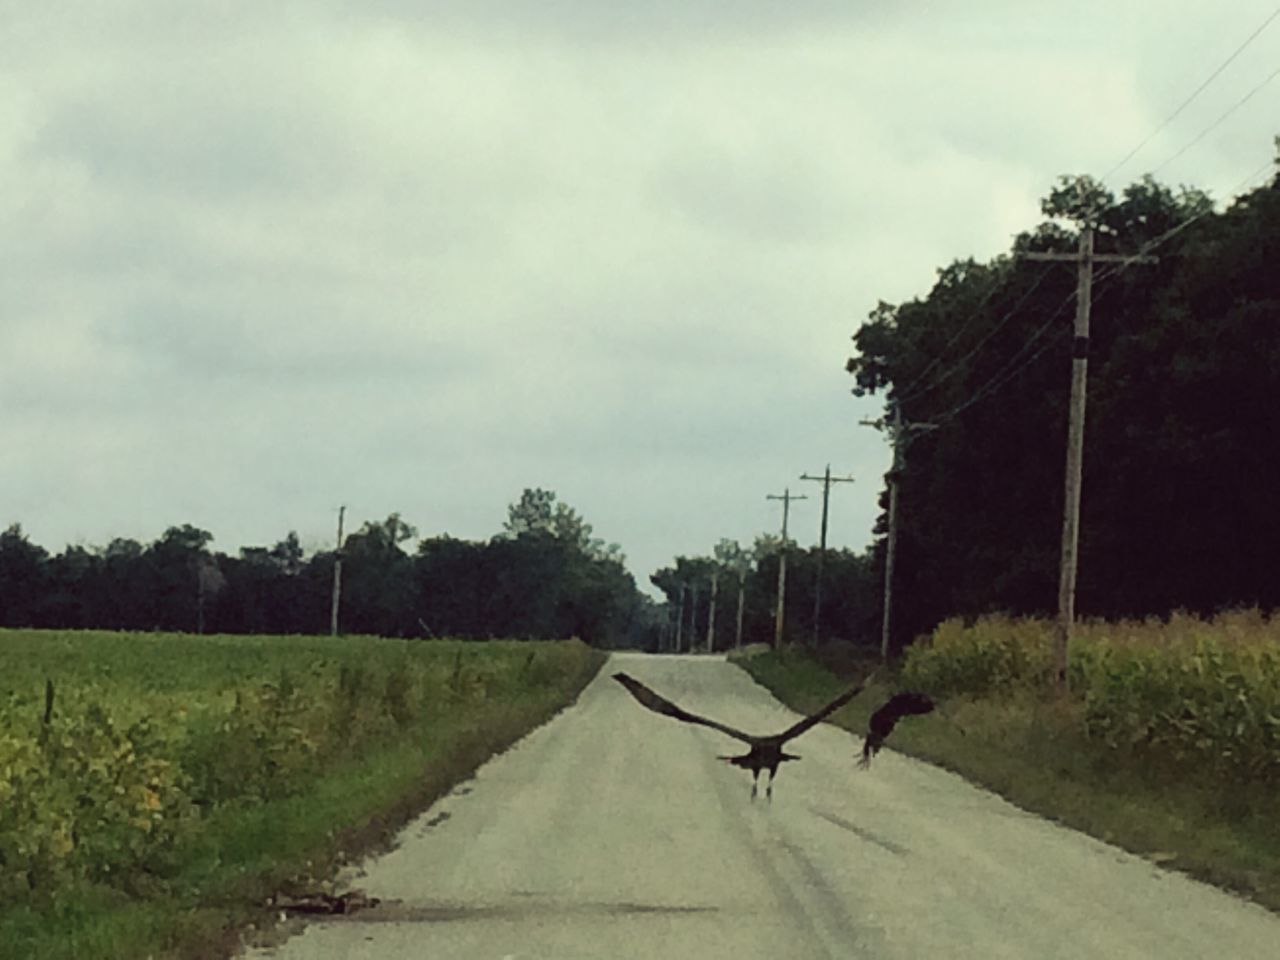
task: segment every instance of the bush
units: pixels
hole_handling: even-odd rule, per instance
[[[1207,621],[1179,613],[1164,621],[1082,624],[1075,635],[1069,666],[1070,691],[1084,703],[1083,724],[1088,736],[1115,751],[1134,751],[1152,760],[1186,766],[1244,781],[1280,780],[1280,623],[1255,611],[1235,611]],[[990,696],[1017,690],[1046,691],[1050,685],[1053,626],[1049,621],[987,616],[968,626],[954,619],[939,626],[930,639],[909,649],[903,671],[905,681],[940,696]]]

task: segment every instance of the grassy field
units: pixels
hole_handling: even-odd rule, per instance
[[[863,734],[869,712],[893,690],[908,687],[927,691],[940,703],[937,713],[902,723],[892,736],[891,747],[950,769],[1027,809],[1239,893],[1280,911],[1279,751],[1270,739],[1275,714],[1275,660],[1280,654],[1280,623],[1252,614],[1236,614],[1208,623],[1181,616],[1163,623],[1089,624],[1072,659],[1073,691],[1065,700],[1054,696],[1047,684],[1049,624],[993,618],[972,625],[946,624],[842,712],[841,724]],[[824,662],[795,649],[738,661],[748,672],[793,708],[803,711],[822,704],[847,683],[847,676],[875,665],[825,655]]]
[[[45,960],[224,957],[238,944],[240,927],[265,918],[266,897],[281,890],[316,889],[347,856],[383,842],[415,812],[572,700],[598,669],[604,656],[578,643],[400,641],[371,638],[262,638],[0,631],[0,955]]]

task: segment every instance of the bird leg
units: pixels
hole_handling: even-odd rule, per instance
[[[751,795],[751,799],[754,801],[757,797],[758,787],[759,770],[758,768],[753,771],[753,782]]]
[[[766,789],[766,797],[770,802],[772,797],[773,782],[776,770],[774,769],[770,769]]]

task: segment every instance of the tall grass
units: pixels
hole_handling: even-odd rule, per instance
[[[1228,612],[1209,621],[1183,614],[1137,622],[1085,622],[1075,633],[1069,664],[1069,686],[1083,707],[1082,732],[1111,751],[1147,762],[1182,767],[1240,783],[1280,782],[1280,621],[1253,610]],[[903,681],[943,696],[989,697],[1019,690],[1047,691],[1051,676],[1052,624],[1041,620],[988,617],[967,625],[955,620],[942,624],[928,641],[910,647],[903,669]]]
[[[292,876],[319,876],[342,853],[402,819],[576,696],[604,658],[579,643],[412,642],[359,638],[244,638],[0,631],[0,944],[26,944],[14,957],[159,956],[157,936],[179,952]],[[46,681],[54,686],[53,712],[45,719]]]

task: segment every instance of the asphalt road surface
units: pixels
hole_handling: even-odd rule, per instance
[[[797,718],[737,668],[720,660],[617,654],[572,707],[481,770],[406,829],[396,850],[367,864],[351,882],[383,903],[347,917],[317,920],[283,943],[248,955],[293,960],[367,960],[577,958],[771,958],[1159,958],[1165,960],[1280,958],[1280,918],[1254,905],[1034,816],[933,767],[885,750],[868,771],[855,770],[856,737],[823,723],[789,746],[804,759],[780,768],[772,802],[750,800],[750,775],[715,758],[742,746],[715,731],[680,723],[642,709],[609,674],[623,668],[686,708],[760,734],[778,731]]]

